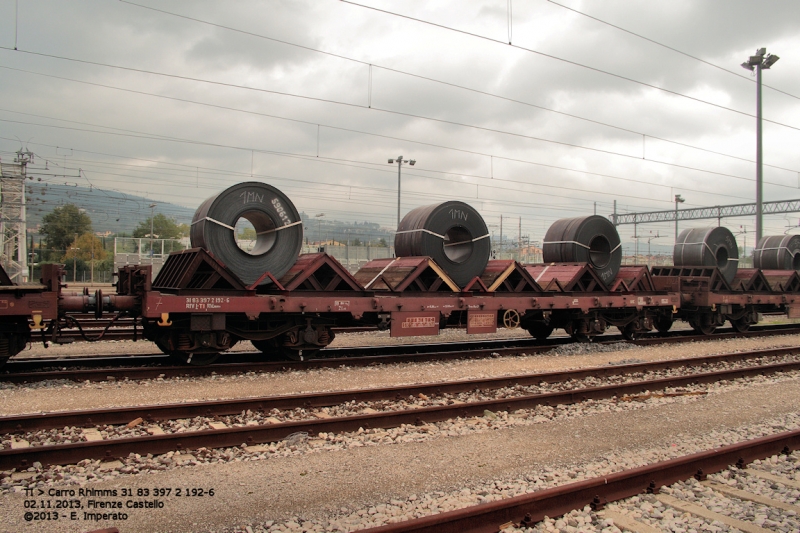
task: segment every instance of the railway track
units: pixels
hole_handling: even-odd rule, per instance
[[[126,408],[2,417],[0,423],[7,440],[22,440],[9,435],[31,430],[75,426],[102,426],[108,432],[109,426],[127,424],[129,430],[140,425],[142,435],[103,439],[96,428],[93,433],[102,439],[0,450],[0,469],[25,468],[37,462],[43,465],[72,464],[85,459],[126,458],[130,453],[155,454],[204,448],[215,448],[275,442],[300,434],[314,435],[322,433],[356,431],[362,428],[393,428],[405,424],[426,425],[459,417],[484,416],[488,413],[505,412],[613,398],[643,399],[655,391],[800,369],[800,347],[791,347],[679,360],[620,365],[560,372],[363,390]],[[166,433],[157,422],[184,418],[205,417],[211,429]],[[458,394],[480,391],[493,397],[461,400]],[[652,378],[646,374],[683,368],[674,375]],[[405,405],[408,397],[425,399],[425,405]],[[235,421],[237,427],[230,427],[231,420],[224,422],[222,417],[239,414],[243,416]],[[329,407],[347,405],[341,417]],[[592,386],[600,376],[611,384]],[[649,379],[625,380],[632,375]],[[691,390],[666,394],[694,394]],[[728,365],[750,362],[735,369]]]
[[[323,357],[306,361],[264,361],[262,352],[232,352],[226,355],[225,362],[206,366],[174,365],[171,358],[163,354],[124,356],[119,355],[60,358],[17,358],[8,362],[0,375],[0,381],[10,383],[32,383],[50,380],[93,381],[149,379],[175,377],[240,374],[250,372],[267,372],[351,366],[367,366],[377,364],[459,359],[541,353],[574,341],[568,337],[552,337],[545,342],[524,338],[428,344],[410,344],[383,346],[328,348],[322,351]],[[712,336],[698,335],[691,331],[677,331],[665,336],[648,336],[632,341],[624,341],[621,335],[605,335],[595,344],[611,344],[619,342],[633,342],[638,345],[646,345],[792,334],[800,332],[800,325],[778,325],[754,328],[746,332],[723,330]]]
[[[746,464],[780,453],[787,454],[800,448],[800,431],[792,431],[751,440],[604,476],[555,487],[507,499],[397,523],[361,530],[367,533],[492,533],[514,526],[531,527],[546,517],[557,517],[588,505],[595,511],[601,511],[607,503],[644,493],[657,494],[663,486],[691,478],[704,480],[708,474],[721,471],[733,465],[743,468]],[[663,499],[680,510],[693,510],[691,502],[685,502],[682,507],[680,500],[668,497]],[[749,498],[746,492],[728,490],[725,494],[740,498]],[[744,530],[755,531],[759,528],[750,522],[751,527]],[[747,527],[749,523],[741,522],[740,527]],[[724,515],[717,515],[722,521],[727,519]],[[635,529],[635,524],[629,523],[629,529]],[[794,483],[785,478],[784,483]],[[754,501],[759,501],[759,497],[754,495]],[[774,475],[769,480],[775,482]],[[705,516],[713,516],[713,511]],[[762,504],[766,499],[760,498]]]

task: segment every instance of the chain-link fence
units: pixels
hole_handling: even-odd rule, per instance
[[[187,246],[178,240],[167,239],[131,238],[117,237],[114,241],[114,270],[126,265],[153,265],[152,274],[154,278],[163,265],[170,252],[184,250]]]

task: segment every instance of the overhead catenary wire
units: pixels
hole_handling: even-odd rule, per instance
[[[563,58],[550,54],[529,48],[504,42],[497,39],[426,20],[362,4],[348,0],[339,0],[340,2],[390,15],[461,34],[507,46],[562,62],[623,80],[690,100],[739,114],[754,118],[755,115],[685,94],[625,76]],[[793,126],[762,118],[763,122],[768,122],[799,131],[800,127]]]
[[[360,104],[281,91],[187,76],[98,62],[22,50],[17,50],[17,52],[106,67],[189,81],[283,96],[373,111],[467,128],[519,138],[554,144],[604,154],[639,160],[643,158],[638,154],[627,154],[620,152],[585,146],[550,139],[471,124],[421,115]],[[671,166],[675,164],[650,159],[651,162]],[[775,123],[783,126],[800,131],[798,128],[780,123]],[[0,49],[9,49],[0,45]],[[773,122],[766,119],[762,119],[766,122]],[[753,116],[746,113],[741,113],[748,116]]]
[[[559,3],[552,0],[547,0],[548,2],[580,15],[616,29],[674,52],[735,76],[742,79],[755,82],[752,78],[742,75],[736,72],[673,47],[662,43],[653,39],[632,31],[589,14],[574,8]],[[777,92],[796,99],[800,99],[800,97],[766,84],[762,83],[762,87],[766,87]]]
[[[588,192],[620,198],[630,198],[634,199],[672,203],[671,200],[666,199],[662,200],[647,197],[624,194],[618,192],[598,191],[588,191],[584,188],[572,188],[561,185],[535,184],[529,184],[540,187],[573,190],[583,192]],[[5,119],[0,119],[0,122],[5,122],[29,124],[38,126],[62,129],[85,132],[124,136],[129,136],[135,138],[151,138],[147,135],[127,132],[117,132],[95,131],[65,126],[26,123],[21,121],[12,121]],[[270,152],[251,148],[198,141],[172,138],[157,135],[156,140],[165,140],[175,142],[180,142],[236,149],[243,151],[256,151],[266,153],[272,153]],[[753,180],[732,175],[707,171],[703,171],[749,181]],[[793,186],[771,183],[770,184],[794,189]],[[528,184],[524,182],[519,182],[515,180],[508,180],[518,183]],[[519,189],[509,189],[517,192]],[[680,168],[692,168],[682,166]]]
[[[374,63],[312,47],[217,23],[125,0],[119,0],[123,3],[217,28],[321,54],[367,66],[369,70],[369,103],[368,107],[372,108],[372,67],[455,88],[498,99],[547,111],[553,113],[634,134],[645,136],[662,141],[722,156],[752,162],[756,162],[751,160],[730,154],[719,152],[619,126],[516,99],[442,80],[383,65],[378,65]],[[511,22],[511,0],[509,0],[509,29]],[[794,172],[798,172],[790,169],[783,169]],[[741,76],[744,80],[748,78]]]
[[[433,172],[435,171],[430,171]]]
[[[608,178],[632,182],[643,183],[643,180],[638,180],[566,167],[484,153],[475,151],[409,139],[402,138],[336,126],[324,125],[326,128],[401,141],[477,155],[500,159],[512,162],[528,164]],[[188,102],[211,107],[224,109],[317,126],[319,128],[320,124],[307,121],[252,111],[222,106],[161,95],[159,95],[77,80],[27,71],[22,71],[34,74],[62,79],[142,94],[146,94],[156,97]],[[651,159],[644,159],[650,162],[703,172],[714,173],[713,171]],[[0,110],[13,113],[81,124],[88,124],[83,122],[74,121],[11,110],[0,109]],[[306,155],[272,151],[262,151],[266,153],[296,157],[309,157]],[[754,178],[746,178],[729,174],[715,173],[722,176],[755,182]],[[792,172],[796,171],[772,165],[764,165]],[[785,185],[772,182],[764,182],[776,186],[790,187]],[[646,183],[661,187],[670,187],[669,185],[659,184]],[[709,152],[728,157],[733,157],[726,154],[710,151]],[[700,192],[707,192],[693,189],[682,188],[687,191]],[[735,158],[750,162],[754,162],[743,158]],[[156,138],[169,139],[162,136]],[[111,128],[100,125],[99,127]],[[253,150],[242,148],[244,150]],[[333,158],[324,158],[329,160]]]
[[[95,133],[119,135],[128,134],[135,137],[203,145],[234,149],[251,152],[256,152],[307,158],[312,156],[305,154],[297,154],[229,145],[218,143],[212,143],[205,141],[191,140],[111,127],[107,126],[63,119],[10,110],[0,109],[7,112],[38,117],[96,127],[99,127],[118,131],[107,132],[76,129],[80,131],[89,131]],[[588,175],[592,175],[625,181],[643,183],[664,187],[672,187],[668,185],[656,184],[642,180],[638,180],[574,169],[553,165],[499,156],[437,145],[442,148],[460,151],[490,157],[551,168],[576,172]],[[752,178],[747,178],[732,174],[717,172],[687,165],[681,165],[652,159],[648,159],[649,162],[726,177],[748,181],[756,181]],[[43,127],[62,128],[66,127],[53,125],[32,123],[20,121],[13,121],[6,119],[0,119],[0,122],[12,122]],[[765,184],[794,189],[794,186],[765,181]],[[625,156],[639,160],[637,156]],[[705,192],[707,191],[692,190],[696,192]],[[411,140],[405,140],[409,142],[418,142]],[[419,143],[431,146],[427,143]],[[626,155],[616,153],[615,155]],[[341,128],[331,127],[335,129]]]

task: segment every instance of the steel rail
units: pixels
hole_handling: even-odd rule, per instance
[[[339,405],[344,403],[401,399],[421,394],[428,395],[454,394],[479,390],[493,390],[518,385],[522,386],[602,377],[618,376],[692,366],[696,367],[720,363],[729,363],[759,358],[784,356],[800,352],[799,346],[667,360],[576,369],[490,378],[465,380],[319,393],[310,393],[256,397],[240,399],[203,401],[128,407],[118,407],[90,410],[63,411],[28,415],[12,415],[0,417],[0,434],[46,429],[60,428],[68,426],[113,425],[125,424],[137,418],[150,422],[183,418],[235,415],[247,410],[265,412],[275,409],[315,408]]]
[[[544,405],[573,404],[588,400],[608,399],[622,395],[639,393],[643,391],[721,381],[762,374],[800,370],[800,361],[794,362],[743,368],[596,387],[592,387],[515,397],[397,411],[391,411],[326,419],[308,420],[150,436],[32,447],[20,449],[0,450],[0,470],[28,467],[37,461],[43,465],[72,464],[84,459],[100,459],[123,458],[132,453],[162,454],[170,451],[195,449],[201,447],[227,447],[280,441],[296,432],[318,433],[356,431],[360,428],[390,428],[408,424],[421,425],[461,417],[481,416],[487,411],[510,411]]]
[[[622,499],[646,492],[657,493],[660,487],[693,477],[703,479],[707,474],[721,471],[732,465],[741,466],[780,453],[789,453],[800,448],[800,430],[777,434],[717,448],[637,468],[484,504],[363,530],[362,533],[496,533],[509,524],[530,527],[546,517],[557,517],[588,505],[597,510],[607,502]]]
[[[307,361],[261,361],[202,366],[166,366],[62,370],[25,372],[0,374],[0,381],[15,383],[27,383],[46,380],[105,381],[111,376],[115,379],[152,379],[160,377],[197,376],[231,374],[243,374],[249,372],[277,372],[275,371],[327,368],[337,368],[343,365],[352,366],[363,366],[432,360],[440,360],[474,358],[481,358],[497,355],[517,355],[525,353],[537,353],[553,349],[557,345],[537,346],[531,339],[520,346],[504,347],[499,346],[438,352],[427,352],[412,345],[404,345],[406,352],[395,355],[370,355],[312,359]],[[134,356],[126,356],[122,358],[127,364]],[[350,350],[343,347],[342,353]]]
[[[153,366],[170,360],[166,355],[130,355],[109,357],[105,362],[96,357],[86,357],[87,365],[107,367],[102,369],[90,368],[67,370],[66,367],[80,365],[81,358],[59,359],[27,359],[8,362],[0,376],[0,382],[17,383],[30,383],[49,380],[93,381],[107,381],[110,377],[114,379],[152,379],[160,377],[195,377],[215,374],[222,375],[238,374],[250,372],[269,372],[325,368],[337,368],[344,365],[351,367],[435,360],[446,360],[543,353],[558,346],[574,342],[570,337],[548,339],[546,345],[533,339],[517,339],[496,341],[497,345],[480,350],[463,350],[464,343],[421,345],[408,344],[387,346],[336,348],[327,348],[323,353],[349,355],[338,357],[323,357],[306,361],[253,361],[252,357],[264,357],[258,352],[236,352],[225,355],[239,361],[245,358],[250,361],[221,363],[205,366]],[[683,333],[665,337],[647,337],[628,342],[638,345],[648,345],[781,335],[798,333],[800,327],[767,327],[742,333],[730,331],[709,336]],[[596,344],[609,344],[624,342],[620,335],[602,337]],[[60,367],[52,371],[20,371],[15,369],[29,368]],[[433,352],[424,351],[445,346],[453,351]],[[393,351],[396,355],[370,355],[377,352]],[[136,367],[113,367],[120,363],[128,364],[137,363]],[[519,343],[520,347],[502,347],[510,343]]]

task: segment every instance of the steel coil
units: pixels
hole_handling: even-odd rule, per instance
[[[491,244],[487,227],[481,215],[469,205],[458,201],[450,201],[442,203],[419,207],[407,213],[400,223],[395,238],[395,253],[397,257],[416,256],[430,256],[451,278],[455,283],[462,287],[474,278],[482,273],[488,262]]]
[[[303,241],[303,226],[299,213],[289,198],[276,188],[260,182],[245,182],[231,187],[208,199],[198,208],[194,215],[190,232],[191,246],[207,249],[246,284],[252,284],[268,270],[276,279],[281,277],[296,263]],[[235,227],[241,218],[249,221],[256,233],[255,243],[250,251],[245,251],[237,244]],[[267,278],[260,283],[269,284],[271,280]]]
[[[726,227],[713,227],[709,228],[695,228],[683,230],[680,234],[674,246],[673,257],[675,266],[691,266],[718,267],[726,281],[731,282],[736,274],[738,267],[738,247],[733,234]]]
[[[597,215],[571,218],[557,220],[548,228],[543,244],[543,262],[548,263],[569,263],[574,262],[589,263],[605,283],[609,283],[614,280],[620,268],[622,257],[621,241],[618,232],[612,223],[607,218]]]
[[[775,236],[766,236],[759,240],[753,254],[754,267],[766,270],[800,270],[800,235],[779,235]]]

